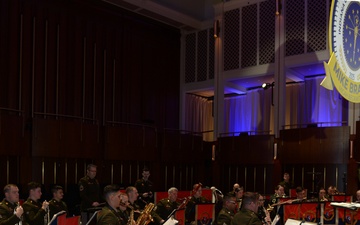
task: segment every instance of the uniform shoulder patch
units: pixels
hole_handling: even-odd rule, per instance
[[[79,188],[80,191],[83,191],[84,190],[84,186],[82,185],[80,185]]]

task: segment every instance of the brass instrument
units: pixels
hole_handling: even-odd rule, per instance
[[[152,219],[151,213],[155,205],[152,203],[148,203],[145,207],[136,221],[136,225],[146,225],[150,223],[151,222],[153,222],[153,217]]]
[[[132,207],[131,209],[129,219],[127,223],[127,225],[132,225],[134,221],[134,211]]]
[[[271,205],[267,205],[269,206],[265,209],[269,212],[271,212],[274,208],[276,206],[284,204],[292,204],[294,202],[300,202],[306,200],[306,197],[302,199],[290,199],[286,201],[277,203]]]

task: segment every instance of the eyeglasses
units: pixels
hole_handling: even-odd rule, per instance
[[[263,199],[259,199],[258,201],[262,202],[266,200]]]
[[[233,204],[236,204],[236,202],[234,201],[227,201]]]

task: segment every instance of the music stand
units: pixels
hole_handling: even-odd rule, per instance
[[[67,212],[63,210],[64,211],[61,211],[53,215],[52,219],[48,222],[48,225],[50,225],[58,216],[63,214]]]

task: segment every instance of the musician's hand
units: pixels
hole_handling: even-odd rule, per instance
[[[21,217],[24,211],[23,210],[22,206],[18,206],[15,211],[15,215],[19,218]]]
[[[96,207],[99,206],[100,203],[98,202],[94,202],[93,201],[92,206]]]
[[[50,203],[45,200],[42,204],[42,209],[46,211],[48,208],[49,204]]]
[[[142,194],[143,195],[141,196],[146,198],[150,195],[148,194],[150,193],[146,192]]]

